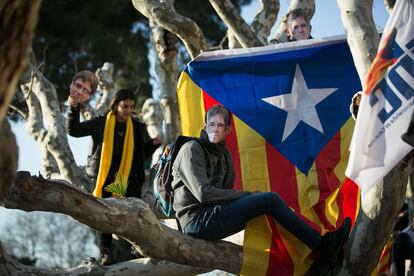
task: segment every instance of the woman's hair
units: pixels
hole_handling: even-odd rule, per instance
[[[136,102],[135,97],[135,96],[132,91],[131,91],[127,89],[119,89],[115,94],[111,102],[110,106],[110,110],[115,114],[116,114],[116,107],[121,101],[129,99],[134,101],[134,103]]]
[[[96,76],[93,72],[86,70],[76,73],[75,76],[73,78],[72,82],[74,82],[78,79],[80,79],[84,82],[88,81],[91,83],[91,87],[92,89],[91,94],[92,94],[96,91],[98,84],[98,80]]]
[[[209,119],[215,115],[220,114],[223,118],[226,125],[226,126],[230,126],[231,124],[231,114],[228,109],[220,105],[215,105],[208,109],[208,110],[205,114],[205,123],[207,124],[208,119]]]

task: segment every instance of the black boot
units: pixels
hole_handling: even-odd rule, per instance
[[[402,140],[412,146],[414,146],[414,111],[413,113],[411,116],[411,117],[407,131],[401,136]]]
[[[322,236],[320,244],[318,250],[320,253],[311,266],[310,270],[308,275],[332,275],[334,268],[342,262],[343,258],[343,247],[349,236],[351,225],[351,219],[348,217],[344,219],[344,220],[340,228],[334,231],[329,232]]]

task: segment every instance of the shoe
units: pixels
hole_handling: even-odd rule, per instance
[[[401,136],[402,140],[412,146],[414,146],[414,112],[411,116],[411,117],[407,131]]]
[[[402,137],[402,140],[412,146],[414,146],[414,134],[411,134],[407,132],[407,133],[402,134],[401,139]]]
[[[343,258],[343,247],[349,236],[351,225],[351,219],[348,217],[344,219],[344,220],[341,226],[336,230],[327,233],[321,237],[321,241],[318,250],[320,253],[311,266],[309,275],[332,275],[334,269],[342,262]]]
[[[100,264],[106,266],[106,265],[110,265],[112,264],[111,253],[110,249],[105,247],[102,247],[100,250],[100,255],[101,259]]]

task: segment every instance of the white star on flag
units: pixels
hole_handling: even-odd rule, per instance
[[[295,74],[292,86],[292,90],[290,93],[281,95],[264,98],[262,100],[287,112],[287,118],[285,124],[283,135],[282,142],[290,135],[301,121],[302,121],[322,133],[324,133],[320,120],[315,107],[319,103],[338,89],[336,88],[318,88],[308,89],[304,78],[299,66],[298,64],[296,67]]]

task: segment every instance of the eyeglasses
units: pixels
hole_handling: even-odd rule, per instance
[[[83,93],[91,95],[92,93],[92,91],[88,90],[83,84],[75,81],[74,83],[75,87]]]
[[[207,129],[210,131],[213,131],[217,129],[222,130],[224,130],[226,127],[226,125],[222,123],[217,123],[217,124],[213,122],[211,122],[207,125]]]

